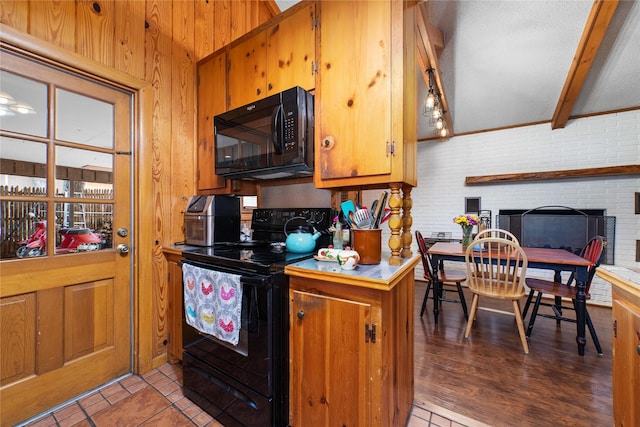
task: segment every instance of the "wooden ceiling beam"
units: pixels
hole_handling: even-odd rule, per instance
[[[440,93],[448,135],[448,137],[453,136],[453,123],[440,74],[440,69],[438,61],[437,50],[444,48],[444,38],[441,31],[431,24],[428,19],[428,2],[423,2],[418,5],[418,12],[416,21],[417,33],[417,47],[418,61],[423,72],[423,76],[427,89],[429,86],[428,76],[426,70],[430,68],[434,70],[433,74],[435,82],[436,90]]]
[[[617,7],[619,0],[595,0],[586,24],[557,104],[551,122],[552,129],[564,128],[568,120],[574,105],[580,93],[581,89],[595,58],[596,54]]]

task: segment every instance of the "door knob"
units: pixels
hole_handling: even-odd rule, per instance
[[[122,237],[126,237],[128,234],[128,230],[125,228],[119,228],[117,231],[118,236]]]
[[[129,253],[129,246],[125,244],[119,244],[116,249],[116,250],[120,255],[125,256]]]

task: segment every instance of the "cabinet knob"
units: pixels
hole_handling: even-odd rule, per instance
[[[321,147],[323,149],[332,149],[335,144],[335,140],[333,136],[327,136],[322,140]]]
[[[259,87],[256,91],[257,95],[260,95],[261,94],[261,90]]]
[[[268,85],[268,89],[271,90],[273,89],[273,86],[270,82]]]
[[[305,315],[304,311],[300,310],[297,314],[298,319],[302,320],[303,319]]]

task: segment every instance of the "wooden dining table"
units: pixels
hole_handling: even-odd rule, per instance
[[[528,269],[534,268],[554,271],[554,280],[560,281],[560,273],[564,271],[575,272],[577,290],[576,301],[576,316],[577,334],[576,339],[579,355],[584,355],[586,324],[586,298],[585,285],[588,278],[588,268],[591,262],[577,255],[563,249],[523,247],[528,261]],[[435,273],[434,288],[434,295],[439,295],[441,285],[437,277],[441,262],[447,260],[452,261],[465,262],[465,255],[461,243],[437,242],[427,250],[431,257],[432,269]],[[436,298],[434,298],[434,319],[436,324],[438,323],[439,309]]]

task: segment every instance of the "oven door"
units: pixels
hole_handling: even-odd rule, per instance
[[[273,286],[273,277],[269,275],[250,274],[245,272],[241,274],[241,282],[243,289],[240,336],[238,344],[233,345],[196,330],[183,320],[183,350],[196,359],[229,377],[234,379],[268,398],[274,394],[274,375],[282,376],[282,363],[288,356],[283,338],[286,333],[285,326],[287,321],[284,317],[284,291],[278,286]],[[237,270],[184,259],[182,264],[186,263],[210,270],[222,271],[233,274],[240,274]]]

